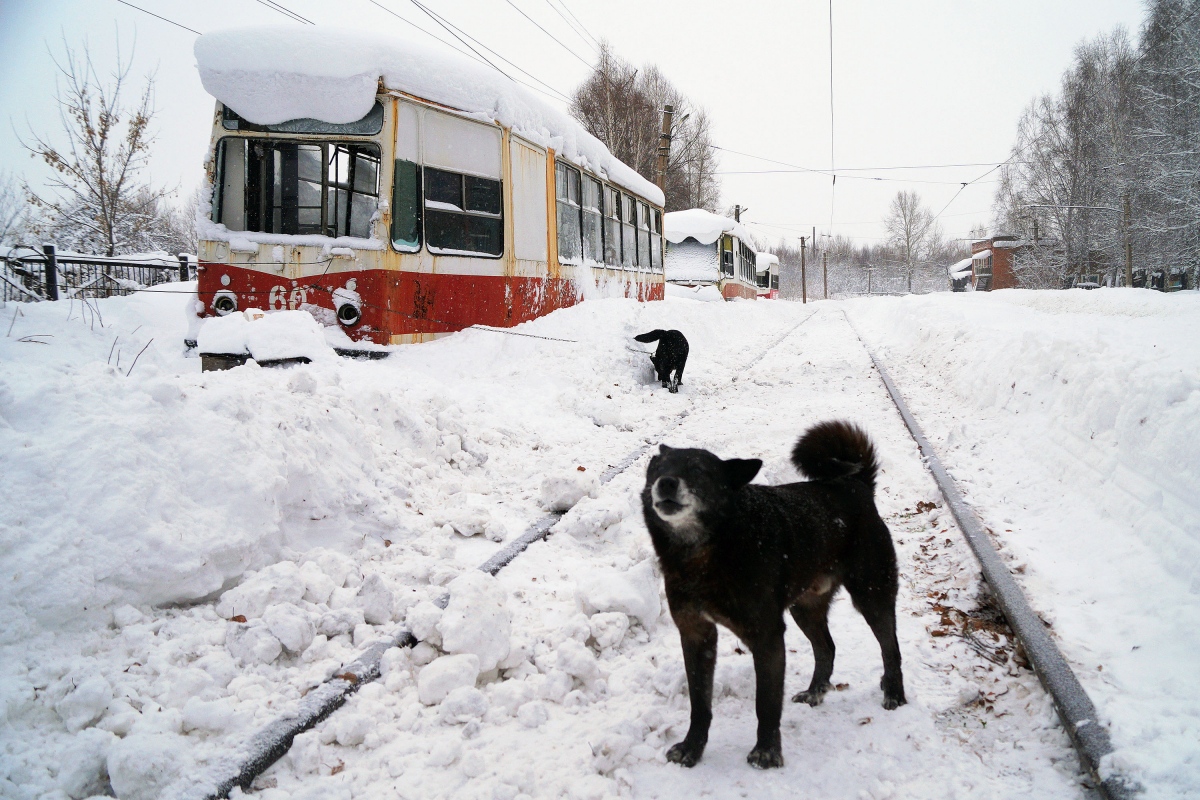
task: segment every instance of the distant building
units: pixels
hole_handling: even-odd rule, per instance
[[[976,291],[989,291],[993,289],[1018,288],[1019,282],[1013,268],[1013,257],[1016,253],[1030,248],[1030,244],[1021,237],[1013,234],[998,234],[990,238],[977,240],[971,243],[972,253],[970,260],[970,287]],[[960,276],[964,269],[959,265],[955,265]]]

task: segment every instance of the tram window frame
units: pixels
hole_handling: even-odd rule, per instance
[[[213,223],[224,224],[229,231],[369,239],[379,199],[381,158],[381,147],[373,142],[294,140],[231,136],[221,138],[217,144],[217,173],[213,193]],[[373,180],[360,181],[358,172],[361,163],[374,164]],[[228,180],[235,175],[241,178],[237,187]],[[342,165],[347,169],[342,180]]]
[[[583,264],[583,258],[581,184],[581,174],[579,170],[562,162],[555,162],[555,173],[556,222],[558,245],[558,263],[575,264]]]
[[[504,256],[503,184],[501,180],[425,165],[422,169],[422,205],[425,246],[432,255],[473,257],[498,259]]]
[[[636,269],[638,265],[637,258],[636,219],[636,199],[631,195],[621,192],[621,260],[622,268],[628,270]]]
[[[650,228],[650,208],[647,202],[637,200],[637,238],[639,261],[639,270],[644,271],[650,271],[652,267]]]
[[[733,248],[733,238],[727,235],[723,235],[719,241],[720,256],[721,262],[721,275],[732,277],[735,275],[735,262]]]
[[[606,184],[602,188],[603,200],[604,265],[621,269],[621,226],[619,209],[620,205],[620,192],[613,187]]]
[[[651,207],[651,272],[663,272],[662,218],[662,210]]]
[[[605,252],[603,222],[604,187],[601,181],[583,172],[581,176],[580,198],[582,251],[584,263],[603,265]],[[594,195],[595,206],[587,205]]]

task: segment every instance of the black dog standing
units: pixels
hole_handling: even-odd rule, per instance
[[[890,532],[875,507],[874,491],[877,463],[873,446],[863,430],[844,422],[824,422],[809,429],[793,448],[792,461],[810,481],[777,486],[750,485],[762,464],[759,459],[721,459],[706,450],[662,448],[649,464],[642,498],[645,520],[661,565],[669,607],[680,634],[691,705],[691,724],[685,739],[668,750],[667,759],[691,767],[701,758],[708,739],[719,623],[730,629],[752,652],[756,676],[757,741],[747,760],[760,769],[783,766],[780,732],[785,669],[784,610],[788,610],[813,646],[815,663],[811,684],[792,700],[818,705],[829,688],[835,649],[827,624],[827,612],[837,588],[845,585],[856,608],[867,621],[882,648],[884,709],[892,709],[906,703],[895,624],[898,567]]]
[[[677,393],[689,352],[689,346],[686,338],[679,330],[664,330],[659,329],[633,337],[636,341],[646,343],[659,341],[655,354],[650,357],[662,386],[669,389],[670,393]]]

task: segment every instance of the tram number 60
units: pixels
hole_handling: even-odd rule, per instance
[[[294,288],[288,293],[287,287],[277,285],[272,288],[269,294],[269,310],[283,310],[285,307],[290,310],[295,310],[301,307],[306,301],[306,289],[298,287]]]

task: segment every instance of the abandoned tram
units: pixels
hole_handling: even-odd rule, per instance
[[[341,329],[351,340],[384,344],[419,342],[475,324],[509,327],[593,296],[622,296],[645,301],[664,298],[663,194],[569,118],[505,79],[463,58],[421,51],[419,44],[344,33],[351,42],[291,29],[267,28],[219,32],[201,37],[195,49],[204,86],[217,99],[207,176],[211,186],[211,208],[201,212],[198,298],[205,317],[249,309],[305,309],[327,328]]]

